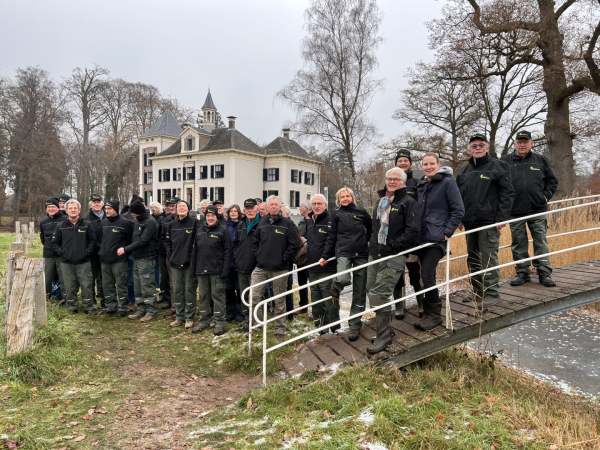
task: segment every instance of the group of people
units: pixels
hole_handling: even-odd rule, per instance
[[[514,152],[499,159],[490,158],[488,141],[484,134],[471,135],[468,150],[471,157],[454,180],[451,167],[442,166],[436,153],[426,153],[422,160],[423,178],[413,178],[411,151],[401,150],[385,175],[384,186],[371,215],[359,205],[352,189],[344,187],[335,194],[337,209],[329,212],[327,198],[319,193],[299,206],[303,218],[297,226],[289,217],[289,208],[275,195],[262,200],[249,197],[241,207],[232,204],[226,211],[221,202],[202,202],[200,217],[193,217],[188,203],[177,198],[168,199],[164,207],[152,202],[149,212],[141,198],[134,196],[126,212],[119,213],[119,202],[91,195],[89,215],[82,217],[80,203],[63,195],[46,201],[47,216],[39,223],[46,264],[46,291],[49,296],[54,278],[59,277],[69,311],[78,312],[77,293],[80,287],[84,313],[97,314],[94,286],[103,301],[101,314],[127,316],[129,294],[133,294],[138,309],[127,317],[149,323],[157,318],[156,288],[160,281],[159,298],[172,320],[170,327],[183,326],[196,334],[209,329],[214,318],[214,335],[223,335],[227,320],[235,320],[242,326],[236,331],[247,332],[250,311],[240,299],[240,294],[251,285],[253,306],[266,296],[278,296],[291,288],[291,276],[286,277],[294,262],[302,269],[297,275],[301,286],[310,280],[311,302],[331,298],[312,306],[312,318],[322,334],[339,329],[339,297],[344,288],[352,284],[349,341],[359,340],[367,297],[371,307],[379,307],[400,296],[405,265],[418,299],[420,320],[413,325],[426,332],[442,324],[439,290],[419,291],[436,286],[436,267],[446,251],[446,242],[459,228],[468,230],[498,224],[466,235],[470,273],[498,265],[499,236],[504,221],[547,211],[547,204],[555,192],[558,184],[546,157],[532,152],[533,142],[529,131],[520,131],[515,138]],[[535,256],[548,252],[545,215],[511,223],[513,259],[528,259],[527,226],[533,238]],[[499,302],[499,269],[493,269],[470,278],[475,299],[485,307]],[[387,348],[393,335],[391,305],[376,310],[377,333],[367,351],[373,355]],[[293,303],[290,296],[273,300],[275,338],[283,342]],[[548,257],[533,259],[541,285],[555,286]],[[531,280],[530,261],[518,263],[511,285],[517,286]],[[395,319],[404,319],[404,302],[395,304]],[[308,296],[301,291],[300,307],[308,305]],[[392,257],[365,267],[364,265],[384,257]],[[411,253],[398,255],[418,246],[423,247]]]

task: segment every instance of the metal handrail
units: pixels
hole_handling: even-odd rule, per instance
[[[267,320],[267,303],[307,287],[336,277],[342,274],[349,273],[374,264],[378,264],[384,261],[425,248],[436,243],[427,243],[422,245],[360,265],[290,290],[261,301],[257,304],[252,312],[257,325],[263,327],[263,383],[266,384],[266,357],[268,353],[312,334],[343,322],[386,307],[392,304],[407,299],[413,295],[408,295],[398,299],[394,299],[382,305],[367,310],[315,329],[271,347],[267,349],[267,324],[272,321],[287,316],[288,312]],[[600,241],[547,253],[503,264],[458,277],[452,280],[449,279],[449,264],[446,265],[446,281],[430,288],[420,290],[419,294],[424,293],[442,286],[446,286],[446,327],[453,330],[449,294],[449,285],[454,282],[504,267],[556,254],[600,244]],[[542,212],[480,227],[453,235],[447,240],[446,259],[449,259],[451,240],[457,237],[536,217],[543,216],[573,209],[600,204],[600,200]],[[552,203],[557,203],[589,198],[600,197],[599,195],[569,199],[563,199]],[[286,273],[265,281],[262,284],[289,274],[294,272],[286,272]],[[263,319],[261,320],[257,314],[261,306],[263,307]],[[245,289],[242,295],[252,288]],[[307,266],[294,271],[304,270]]]

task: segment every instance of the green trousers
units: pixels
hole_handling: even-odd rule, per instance
[[[218,275],[197,275],[200,296],[199,313],[199,319],[198,326],[210,327],[211,309],[211,300],[213,300],[215,327],[220,327],[224,329],[226,324],[226,298],[225,294],[226,288],[226,279]],[[172,266],[172,275],[175,269]]]
[[[367,268],[363,268],[347,274],[339,275],[334,279],[332,284],[334,288],[341,292],[347,285],[353,284],[353,292],[350,313],[351,316],[364,311],[366,306],[367,286]],[[339,257],[337,260],[337,271],[338,273],[348,269],[362,265],[367,263],[367,258],[362,258],[356,257],[352,258],[344,257]],[[351,329],[356,330],[360,330],[362,326],[361,316],[348,321]]]
[[[159,302],[169,302],[173,306],[174,302],[171,296],[171,286],[172,282],[171,280],[170,265],[165,254],[159,254],[160,282],[160,289]]]
[[[407,257],[406,255],[400,255],[388,260],[377,263],[372,265],[367,268],[367,280],[366,287],[370,303],[370,307],[376,307],[384,304],[390,301],[390,298],[399,279],[404,273],[404,267]],[[389,313],[391,310],[391,305],[376,311],[377,316],[383,313]],[[371,256],[369,256],[369,263],[375,259]]]
[[[251,281],[252,273],[243,273],[238,271],[237,274],[238,278],[238,282],[240,290],[240,297],[245,289],[251,285]],[[249,320],[250,310],[242,300],[241,308],[245,318],[245,322],[248,323]],[[246,301],[250,303],[251,296],[250,298],[251,292],[249,289],[245,296]]]
[[[286,301],[285,297],[281,297],[274,300],[274,315],[279,316],[284,315],[274,321],[274,326],[275,334],[285,334],[287,327],[287,318],[285,314],[286,310]],[[253,286],[258,283],[282,274],[288,271],[269,271],[256,267],[252,273],[251,282]],[[282,293],[287,290],[287,277],[281,277],[272,281],[274,296]],[[266,284],[262,284],[252,289],[253,301],[253,305],[257,305],[262,299],[262,297],[266,288]],[[261,307],[260,317],[263,318],[263,312]]]
[[[101,263],[102,280],[102,284],[105,300],[106,311],[111,313],[120,312],[126,312],[128,308],[128,298],[127,281],[129,274],[129,266],[127,260],[110,264]]]
[[[339,299],[335,299],[331,298],[331,299],[312,306],[312,312],[316,328],[340,320],[339,313]],[[311,294],[311,304],[326,297],[331,297],[330,290],[333,280],[329,279],[314,285],[310,286]],[[312,282],[320,280],[328,276],[333,275],[333,272],[309,272],[309,281]],[[336,330],[339,326],[339,325],[335,326]]]
[[[137,308],[137,312],[141,314],[156,317],[157,313],[156,303],[155,270],[155,266],[156,262],[154,257],[134,260],[134,289]]]
[[[95,297],[101,300],[105,299],[103,290],[102,279],[101,262],[99,256],[94,252],[90,257],[90,263],[94,280]]]
[[[500,232],[494,227],[474,233],[466,234],[467,252],[467,264],[470,273],[499,265],[498,255]],[[498,268],[470,278],[474,293],[481,298],[490,297],[495,299],[499,299],[499,286],[500,272]]]
[[[61,284],[61,289],[63,289],[62,283],[61,262],[61,258],[44,258],[44,265],[45,283],[46,297],[49,298],[51,294],[53,285],[54,283],[55,275],[58,275],[59,281]]]
[[[528,227],[533,241],[533,251],[535,256],[548,253],[548,243],[546,235],[547,229],[547,218],[544,216],[511,223],[510,226],[512,238],[512,243],[511,248],[514,262],[529,257],[529,245],[527,232]],[[552,269],[548,256],[543,258],[538,258],[533,260],[533,265],[536,269],[538,273],[543,272],[551,275]],[[527,261],[516,265],[516,272],[530,274],[531,262]],[[517,217],[511,217],[512,220]]]
[[[83,312],[90,312],[95,306],[95,300],[93,297],[93,276],[91,267],[89,261],[81,264],[73,264],[62,262],[60,263],[64,284],[64,288],[63,295],[66,301],[66,308],[72,312],[78,312],[78,286],[81,286],[81,293]]]
[[[175,301],[176,319],[180,321],[193,321],[196,313],[198,278],[190,273],[190,267],[178,268],[171,266],[171,274]]]

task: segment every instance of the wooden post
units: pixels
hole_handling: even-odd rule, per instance
[[[32,258],[18,258],[14,270],[14,276],[11,284],[10,303],[11,306],[6,315],[6,347],[7,355],[12,355],[30,349],[33,343],[34,317],[34,294],[35,288],[38,278],[37,274],[39,270],[39,262]]]
[[[44,260],[41,258],[35,258],[37,265],[37,280],[34,292],[35,316],[35,324],[37,325],[46,326],[48,322],[47,319],[47,309],[45,285],[45,281]]]
[[[16,260],[20,257],[25,255],[22,251],[9,251],[7,257],[7,265],[6,288],[6,306],[7,312],[9,308],[10,292],[11,292],[12,280],[14,276],[14,271]]]
[[[34,246],[34,241],[35,223],[33,222],[29,222],[29,244],[30,246]]]
[[[21,230],[20,221],[16,221],[15,224],[16,232],[15,243],[21,243]]]
[[[27,227],[26,223],[21,226],[19,221],[15,221],[16,230],[16,234],[15,241],[11,245],[11,251],[21,251],[26,254],[27,244]]]

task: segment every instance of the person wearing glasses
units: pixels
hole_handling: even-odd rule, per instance
[[[558,181],[553,172],[549,162],[544,156],[532,152],[533,142],[529,131],[524,130],[517,133],[513,153],[505,155],[502,159],[509,165],[515,196],[512,208],[511,219],[530,215],[548,210],[548,202],[556,192]],[[539,216],[510,224],[512,239],[511,247],[513,260],[517,261],[522,259],[529,258],[527,228],[532,236],[534,256],[549,253],[546,234],[547,228],[547,221],[546,216]],[[552,268],[548,257],[533,259],[533,265],[536,269],[540,283],[547,287],[555,287],[556,283],[551,276]],[[530,271],[531,263],[527,261],[516,265],[516,275],[510,282],[511,286],[518,286],[530,281]]]
[[[461,224],[467,231],[508,220],[510,217],[514,195],[514,190],[508,165],[503,161],[491,158],[488,152],[489,146],[486,136],[478,133],[470,136],[468,151],[471,156],[467,165],[460,170],[456,179],[465,208],[465,213]],[[498,257],[499,241],[503,224],[466,235],[468,268],[471,273],[499,265]],[[492,305],[500,301],[499,286],[500,272],[498,268],[470,278],[473,290],[477,302],[482,302],[484,306]]]
[[[321,258],[319,262],[322,267],[326,265],[329,258],[336,256],[337,273],[342,272],[353,267],[361,266],[367,262],[368,254],[368,245],[372,230],[372,221],[370,215],[364,208],[356,206],[354,192],[349,188],[343,187],[336,194],[336,203],[339,207],[331,216],[328,238]],[[350,273],[339,275],[332,282],[330,291],[335,307],[339,309],[339,295],[344,288],[352,283],[353,291],[350,316],[364,312],[366,300],[367,269],[363,268]],[[359,337],[362,326],[361,317],[349,320],[350,332],[349,341],[356,341]],[[336,332],[340,325],[332,327],[331,332]]]
[[[417,201],[408,194],[405,185],[407,175],[402,169],[395,167],[386,172],[386,188],[377,192],[380,197],[373,211],[373,230],[369,247],[369,262],[388,256],[394,255],[414,247],[421,225],[421,209]],[[407,255],[403,254],[369,266],[367,270],[367,290],[371,307],[376,307],[387,303],[400,277],[404,272]],[[375,354],[384,350],[391,342],[391,306],[389,305],[376,311],[376,324],[377,334],[372,346],[367,347],[368,354]]]
[[[417,245],[428,243],[434,244],[417,251],[419,258],[424,287],[429,288],[436,285],[436,271],[439,262],[446,252],[446,240],[450,238],[459,226],[464,213],[464,205],[457,185],[452,176],[452,169],[446,166],[442,167],[438,157],[435,153],[429,152],[423,156],[422,165],[425,176],[417,183],[418,201],[422,211],[420,234]],[[434,328],[442,324],[441,305],[438,288],[425,292],[424,311],[422,320],[414,324],[415,328],[426,331]]]

